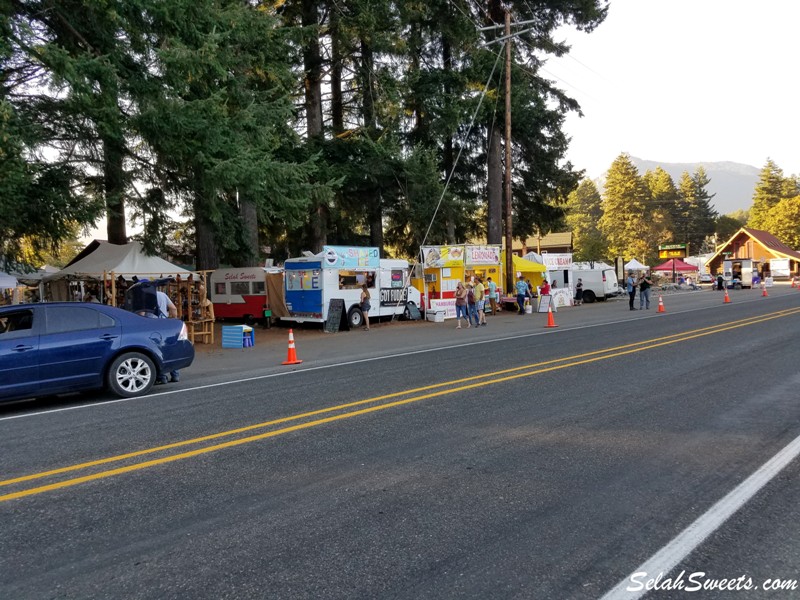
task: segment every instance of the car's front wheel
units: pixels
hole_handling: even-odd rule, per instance
[[[108,372],[108,386],[117,395],[124,398],[129,398],[141,396],[147,394],[153,386],[157,375],[155,366],[152,360],[145,355],[137,352],[130,352],[121,355],[115,359]]]

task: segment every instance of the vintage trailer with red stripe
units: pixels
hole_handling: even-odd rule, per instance
[[[210,298],[214,306],[215,318],[220,319],[233,319],[251,322],[261,319],[268,304],[265,271],[262,267],[245,267],[241,268],[218,269],[211,273]]]

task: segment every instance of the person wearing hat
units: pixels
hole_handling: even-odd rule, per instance
[[[634,276],[634,272],[629,270],[628,275],[626,282],[626,289],[629,296],[629,310],[637,310],[634,306],[634,301],[636,293],[637,282]]]

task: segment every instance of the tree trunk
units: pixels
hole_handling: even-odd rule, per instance
[[[116,81],[100,81],[101,102],[108,112],[108,120],[105,124],[108,129],[101,128],[100,136],[103,149],[103,175],[107,222],[107,237],[109,242],[113,244],[127,244],[127,240],[124,196],[125,186],[125,177],[123,160],[125,149],[124,136],[118,110],[119,103],[118,90]]]
[[[342,52],[339,27],[339,16],[337,10],[332,10],[330,18],[331,52],[330,84],[331,86],[331,125],[334,136],[341,134],[344,130],[344,115],[342,85],[342,75],[343,69],[342,60]]]
[[[107,223],[107,238],[110,243],[123,245],[127,243],[124,194],[123,150],[117,140],[112,139],[108,136],[103,136],[103,173]]]
[[[384,242],[383,229],[382,198],[379,192],[375,198],[366,198],[366,204],[369,212],[368,217],[370,232],[370,245],[379,249],[381,258],[385,255],[383,248]]]
[[[194,205],[196,241],[196,270],[213,270],[219,268],[219,258],[216,247],[216,243],[214,231],[212,225],[207,221],[203,215],[204,212],[200,200],[195,199]]]
[[[307,123],[307,131],[309,138],[322,136],[323,127],[322,94],[321,88],[322,72],[322,63],[318,29],[312,38],[308,40],[303,53],[305,77],[304,85],[305,89],[305,108]],[[318,28],[319,23],[318,18],[319,13],[317,0],[303,0],[302,24],[305,29]]]
[[[487,159],[488,159],[487,172],[487,244],[502,244],[503,232],[503,202],[502,191],[503,187],[502,150],[502,133],[499,127],[495,126],[489,132]]]
[[[323,118],[321,82],[322,78],[322,63],[318,29],[312,38],[308,40],[303,53],[305,77],[304,85],[305,89],[305,107],[307,126],[307,135],[309,140],[322,140],[323,134]],[[318,204],[312,204],[309,216],[310,224],[311,250],[317,254],[327,242],[327,211],[325,206]],[[319,23],[319,13],[318,0],[303,0],[302,17],[302,23],[305,28],[318,27]]]
[[[373,140],[377,132],[377,123],[374,100],[375,94],[373,77],[374,67],[374,59],[372,49],[368,42],[363,37],[360,41],[361,55],[360,76],[362,91],[362,108],[365,131]],[[364,204],[367,208],[367,219],[370,231],[370,241],[371,245],[379,248],[381,256],[383,256],[383,222],[382,199],[378,190],[375,197],[365,199]]]
[[[244,236],[248,244],[249,251],[243,254],[241,264],[235,266],[250,267],[259,266],[259,249],[258,226],[257,211],[255,202],[247,196],[240,196],[239,203],[239,214],[244,230]]]

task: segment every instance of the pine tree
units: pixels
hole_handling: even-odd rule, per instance
[[[589,179],[584,179],[575,191],[569,195],[566,205],[566,225],[573,235],[573,245],[574,259],[578,261],[595,261],[607,258],[608,244],[598,226],[602,213],[602,198],[594,182]]]
[[[627,154],[621,154],[612,164],[607,173],[603,196],[603,215],[600,219],[599,228],[608,240],[611,257],[622,257],[626,260],[637,257],[647,257],[652,255],[657,244],[652,226],[648,216],[648,207],[651,201],[651,196],[646,184]]]
[[[683,172],[679,186],[681,212],[675,217],[676,227],[676,234],[675,241],[687,244],[689,253],[699,252],[703,246],[706,237],[713,235],[717,216],[709,201],[713,196],[708,193],[706,187],[710,181],[707,176],[702,166],[698,166],[694,174],[690,176],[687,172]]]
[[[306,222],[308,206],[316,194],[324,194],[325,187],[311,181],[316,168],[307,155],[297,149],[298,139],[290,129],[292,110],[289,93],[293,83],[289,60],[288,42],[271,11],[235,1],[219,2],[212,0],[177,0],[152,5],[152,28],[159,42],[159,68],[148,83],[161,92],[141,97],[136,126],[157,157],[153,168],[167,195],[188,197],[196,239],[198,269],[216,268],[220,262],[247,262],[254,252],[238,203],[253,202],[258,220],[266,229],[276,222],[290,229]]]
[[[658,167],[653,171],[647,171],[642,178],[650,191],[651,199],[648,208],[648,213],[656,234],[656,243],[665,243],[673,241],[675,237],[676,224],[681,223],[681,215],[686,209],[684,202],[670,175],[662,167]]]
[[[694,254],[700,252],[707,238],[713,235],[717,214],[710,203],[714,196],[708,192],[707,187],[710,181],[703,167],[698,166],[691,178],[692,184],[692,194],[689,202],[689,223],[687,243],[689,252]]]
[[[782,170],[769,158],[759,174],[759,181],[755,188],[748,226],[757,229],[764,229],[768,220],[770,210],[782,199],[785,185]]]

